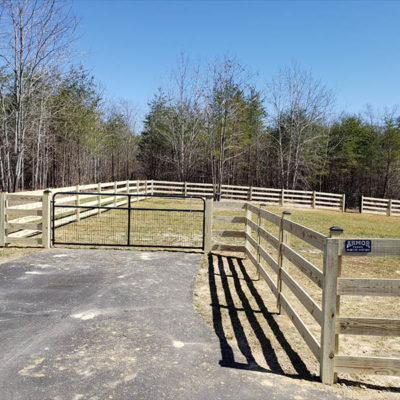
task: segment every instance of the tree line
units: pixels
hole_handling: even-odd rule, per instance
[[[263,88],[256,84],[257,78],[242,65],[227,56],[203,66],[192,63],[182,54],[168,82],[153,95],[140,128],[135,108],[127,101],[108,102],[95,80],[82,66],[71,66],[71,46],[77,22],[66,5],[55,0],[26,1],[22,0],[0,0],[0,182],[3,192],[138,178],[213,183],[217,198],[223,184],[231,184],[346,193],[349,206],[355,206],[360,195],[400,198],[400,115],[395,110],[378,115],[371,113],[334,115],[335,99],[333,93],[320,81],[296,65],[284,67]]]

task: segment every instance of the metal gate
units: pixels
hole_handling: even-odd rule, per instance
[[[125,246],[188,249],[204,249],[205,219],[205,199],[199,196],[191,196],[124,193],[123,194],[111,193],[58,192],[53,195],[52,202],[52,245],[109,246],[121,247]]]

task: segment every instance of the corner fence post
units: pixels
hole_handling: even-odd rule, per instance
[[[211,252],[212,248],[212,231],[213,209],[213,200],[211,196],[210,196],[206,198],[205,209],[205,220],[204,241],[204,252],[205,254],[209,254]]]
[[[284,289],[284,285],[282,281],[282,269],[285,269],[286,265],[285,260],[283,254],[283,245],[288,243],[289,238],[289,234],[285,231],[284,224],[284,220],[290,220],[291,213],[288,211],[283,211],[280,223],[279,232],[279,243],[278,266],[278,272],[277,287],[278,291],[277,300],[277,305],[278,313],[281,314],[281,294],[283,294]]]
[[[49,249],[51,246],[51,190],[48,189],[43,192],[42,203],[42,244],[45,249]]]
[[[5,247],[6,243],[6,215],[6,193],[2,192],[1,194],[0,192],[0,247]]]
[[[336,334],[336,318],[339,311],[338,306],[340,300],[337,295],[337,280],[340,273],[341,265],[341,250],[339,247],[340,241],[337,237],[344,231],[339,227],[332,227],[330,230],[331,237],[325,239],[324,250],[323,280],[322,303],[322,315],[321,340],[320,371],[320,375],[321,379],[324,384],[333,384],[335,380],[334,363],[334,357],[338,350],[338,337]]]

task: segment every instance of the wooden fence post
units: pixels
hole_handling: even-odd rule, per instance
[[[136,182],[136,191],[138,195],[139,193],[139,188],[140,184],[138,179]]]
[[[147,195],[147,189],[148,191],[147,184],[147,180],[145,180],[145,195]]]
[[[360,204],[360,213],[363,213],[363,195],[361,195]]]
[[[312,208],[315,209],[316,207],[316,191],[313,191],[312,196]]]
[[[80,207],[79,209],[80,203],[80,195],[78,193],[79,193],[80,189],[80,185],[78,183],[76,186],[76,193],[77,191],[75,205],[77,206],[76,209],[75,214],[76,212],[76,221],[79,222],[80,220]]]
[[[340,270],[340,258],[339,239],[333,237],[325,239],[324,250],[323,282],[322,303],[321,349],[320,362],[320,376],[323,383],[328,384],[333,384],[335,379],[334,366],[334,359],[338,343],[335,330],[336,326],[336,318],[338,305],[337,292],[337,281]],[[343,231],[338,226],[331,228],[331,235]]]
[[[342,212],[345,212],[346,208],[346,196],[344,193],[342,196],[342,205],[341,203]]]
[[[387,212],[387,216],[391,216],[392,212],[392,199],[389,199],[388,204]]]
[[[51,247],[51,191],[47,189],[43,192],[42,203],[42,244],[46,250]]]
[[[154,195],[154,180],[151,180],[151,195]]]
[[[210,196],[206,198],[205,209],[205,226],[204,247],[204,253],[207,254],[211,252],[212,248],[212,232],[213,210],[213,200],[211,196]]]
[[[246,233],[245,240],[245,247],[248,251],[249,249],[248,245],[249,243],[248,238],[248,234],[250,237],[251,233],[251,228],[248,222],[248,220],[251,220],[251,216],[252,214],[249,208],[248,207],[247,203],[245,203],[246,214],[245,215],[246,220],[245,221],[245,235]]]
[[[114,184],[114,194],[118,193],[117,192],[117,181],[115,181]],[[117,205],[117,196],[114,196],[114,207],[118,206]]]
[[[98,214],[102,213],[100,208],[102,203],[101,200],[101,195],[99,195],[97,196],[98,208],[99,206],[98,210]],[[101,193],[101,183],[98,183],[97,188],[98,193]]]
[[[281,195],[280,204],[282,207],[284,204],[284,190],[282,187],[281,191]]]
[[[280,223],[279,232],[279,243],[278,266],[278,272],[277,287],[278,291],[277,298],[277,305],[278,313],[281,314],[281,294],[284,290],[284,285],[282,281],[282,269],[285,269],[287,263],[285,261],[283,254],[283,244],[288,244],[289,235],[284,228],[283,223],[285,219],[290,219],[291,212],[287,211],[283,211]]]
[[[248,201],[252,201],[252,196],[253,188],[254,187],[250,186],[248,192]]]
[[[187,183],[185,180],[184,184],[183,191],[184,196],[187,196]]]
[[[1,194],[0,192],[0,247],[5,247],[6,229],[6,193],[2,192]]]
[[[343,229],[338,226],[334,226],[330,228],[330,237],[332,238],[336,238],[340,237],[343,233]],[[340,278],[342,271],[342,255],[341,250],[339,247],[338,258],[338,268],[337,277]],[[335,355],[338,354],[339,350],[339,334],[335,332]],[[340,314],[340,297],[338,294],[336,297],[336,316],[337,318]],[[337,373],[334,373],[334,381],[336,384],[337,380]]]
[[[257,233],[257,245],[258,243],[257,250],[257,254],[256,252],[257,258],[257,263],[258,263],[257,267],[258,275],[257,279],[259,280],[261,277],[260,264],[261,266],[261,257],[260,253],[261,239],[260,231],[261,227],[261,204],[258,209],[257,216],[257,228],[258,226]]]
[[[130,183],[128,179],[126,182],[126,193],[128,193],[129,195],[130,189]]]

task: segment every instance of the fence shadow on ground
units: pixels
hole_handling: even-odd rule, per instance
[[[209,285],[211,297],[213,327],[220,341],[221,357],[220,365],[226,367],[244,369],[278,374],[300,379],[319,380],[309,370],[299,355],[290,345],[274,318],[274,313],[269,311],[243,264],[241,258],[209,255],[208,266]],[[296,374],[286,374],[269,339],[265,334],[255,314],[261,314],[275,338],[283,349],[294,367]],[[259,365],[255,359],[249,341],[249,335],[246,331],[239,316],[239,312],[244,312],[247,320],[260,344],[265,361],[269,368],[265,368]],[[246,359],[246,363],[235,362],[235,348],[229,344],[224,327],[222,309],[227,309],[229,318],[240,353]],[[249,300],[249,296],[246,292],[252,296],[257,304],[258,310],[252,308]],[[222,291],[218,292],[216,277],[220,279],[222,286]],[[234,297],[239,298],[241,308],[235,307]],[[232,279],[234,290],[230,287],[228,278]],[[225,300],[226,306],[219,301],[222,296]],[[225,260],[227,265],[227,269],[224,265]],[[238,353],[236,358],[241,357]],[[244,278],[239,277],[240,273]]]
[[[302,379],[310,381],[320,381],[319,377],[311,373],[300,356],[293,348],[274,317],[276,313],[269,310],[254,284],[255,280],[251,278],[246,269],[241,258],[228,256],[214,255],[210,254],[208,258],[208,272],[211,301],[213,326],[220,343],[221,357],[220,365],[224,367],[250,370],[268,373],[273,373],[297,379]],[[260,314],[274,337],[286,354],[296,373],[289,373],[285,372],[273,347],[270,340],[265,333],[256,315]],[[264,367],[258,364],[254,356],[249,339],[249,334],[243,325],[239,316],[239,312],[244,312],[247,320],[261,347],[264,359],[269,368]],[[383,386],[370,383],[339,378],[339,382],[347,386],[358,387],[395,393],[400,393],[400,388]],[[229,322],[232,326],[237,346],[232,346],[228,341],[227,334],[221,310],[226,309],[229,316]],[[250,298],[254,299],[258,309],[251,308]],[[243,355],[247,363],[236,362],[234,358],[242,358]],[[235,305],[234,298],[240,299],[240,308]],[[217,288],[217,279],[222,283],[222,289]],[[226,304],[221,304],[220,299],[224,299]]]

